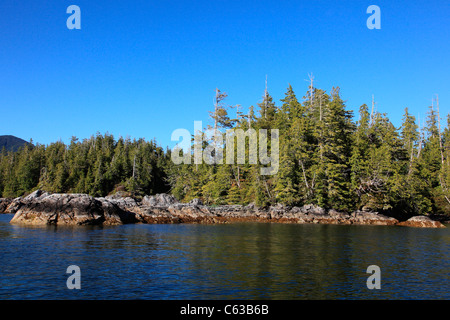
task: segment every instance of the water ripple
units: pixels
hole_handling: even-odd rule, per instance
[[[449,299],[449,254],[450,234],[448,229],[425,229],[373,226],[293,225],[252,223],[221,225],[127,225],[112,227],[35,227],[15,226],[8,223],[12,215],[0,215],[1,264],[0,299],[282,299],[286,300],[303,299]],[[381,268],[382,290],[370,290],[366,287],[367,267],[374,264]],[[73,263],[81,268],[81,290],[68,290],[66,268]]]

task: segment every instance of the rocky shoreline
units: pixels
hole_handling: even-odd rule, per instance
[[[357,211],[350,213],[339,212],[333,209],[328,210],[312,205],[306,205],[302,207],[286,207],[282,205],[278,205],[267,208],[259,208],[251,204],[246,206],[239,205],[205,206],[199,199],[195,199],[189,203],[180,203],[173,196],[165,194],[146,196],[141,200],[117,195],[95,198],[86,194],[52,194],[38,190],[27,196],[14,199],[0,198],[0,213],[14,213],[11,223],[16,224],[43,225],[116,225],[132,223],[162,224],[173,223],[201,223],[210,224],[217,223],[250,222],[299,223],[333,224],[346,225],[352,224],[361,225],[381,225],[434,228],[446,228],[442,223],[425,216],[413,217],[406,221],[401,221],[375,212]]]

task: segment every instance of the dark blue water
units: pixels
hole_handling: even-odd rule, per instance
[[[449,229],[423,229],[399,227],[272,224],[251,223],[220,225],[126,225],[110,227],[29,227],[8,224],[13,215],[0,215],[0,299],[234,299],[275,299],[279,300],[310,299],[450,299],[450,234]],[[379,265],[381,272],[381,289],[368,290],[366,281],[369,276],[366,272],[368,265]],[[67,289],[66,282],[69,276],[66,272],[69,265],[78,265],[81,271],[81,289]]]

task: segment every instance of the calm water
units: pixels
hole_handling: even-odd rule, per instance
[[[263,224],[254,223],[221,225],[127,225],[112,227],[29,227],[9,225],[12,215],[0,215],[0,299],[233,299],[281,299],[285,300],[304,299],[450,299],[450,229],[424,229],[376,226],[358,226]],[[381,290],[369,290],[365,283],[369,276],[366,272],[368,265],[378,265],[381,269]],[[69,290],[66,285],[68,265],[78,265],[81,270],[81,290]]]

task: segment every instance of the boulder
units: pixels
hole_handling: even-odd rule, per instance
[[[248,211],[253,211],[258,209],[258,208],[255,203],[254,204],[253,202],[249,204],[244,207],[245,210]]]
[[[112,195],[114,196],[107,196],[103,198],[96,198],[101,201],[105,200],[112,203],[116,205],[121,209],[125,211],[130,211],[132,212],[137,210],[137,209],[140,205],[134,198],[128,197],[119,197],[116,195]]]
[[[386,216],[377,212],[375,212],[359,211],[359,210],[354,212],[350,215],[349,219],[353,224],[370,225],[396,225],[398,222],[398,220],[394,218]]]
[[[192,200],[187,204],[197,206],[202,206],[203,204],[202,200],[198,198],[196,198]]]
[[[135,223],[139,221],[135,213],[127,209],[135,208],[131,206],[136,204],[135,199],[129,200],[128,198],[116,201],[112,201],[108,199],[104,198],[95,198],[95,200],[100,202],[102,207],[103,212],[104,220],[102,224],[107,225],[113,225],[122,224]]]
[[[0,198],[0,213],[10,213],[6,210],[13,200],[10,198]]]
[[[399,223],[396,225],[403,226],[413,227],[426,228],[445,228],[445,227],[441,222],[432,220],[429,217],[425,216],[414,216],[407,220]]]
[[[33,200],[24,201],[21,206],[12,219],[10,223],[17,224],[23,223],[35,225],[96,225],[101,224],[108,225],[112,225],[135,222],[134,214],[128,213],[123,211],[115,204],[104,199],[99,200],[85,194],[53,194],[43,197],[38,197]]]
[[[307,204],[300,208],[300,211],[307,214],[318,215],[324,215],[326,214],[326,210],[325,209],[315,205],[311,204]]]
[[[50,194],[39,189],[35,191],[26,196],[27,197],[22,198],[22,202],[28,202],[37,200],[37,199],[45,197],[49,195]]]
[[[18,198],[14,198],[7,207],[5,211],[5,212],[10,213],[16,213],[20,208],[23,204],[22,199],[22,197],[16,197]]]
[[[158,207],[144,206],[137,212],[137,216],[140,222],[144,223],[153,224],[160,223],[158,224],[177,223],[181,223],[178,217],[172,215],[168,208],[164,207]]]
[[[150,196],[146,196],[143,198],[141,203],[142,205],[160,207],[167,207],[178,202],[174,196],[166,194],[158,194],[156,195]]]
[[[269,217],[272,219],[281,219],[289,210],[290,209],[281,204],[277,204],[274,206],[269,207]]]
[[[346,219],[350,216],[346,213],[340,212],[336,210],[332,209],[331,208],[328,212],[328,215],[333,218],[340,219]]]
[[[300,220],[297,222],[303,223],[309,220],[308,216],[305,212],[301,207],[292,207],[291,209],[286,212],[283,216],[284,218],[291,219],[295,219]]]
[[[248,208],[241,205],[221,205],[223,206],[211,207],[207,207],[209,212],[213,215],[217,217],[222,217],[226,219],[243,219],[250,216],[256,216],[258,215],[258,211],[249,211],[246,209]]]
[[[24,204],[34,202],[44,198],[49,195],[51,194],[47,192],[45,192],[39,189],[24,197],[18,197],[11,200],[5,210],[3,211],[6,213],[16,213]]]

